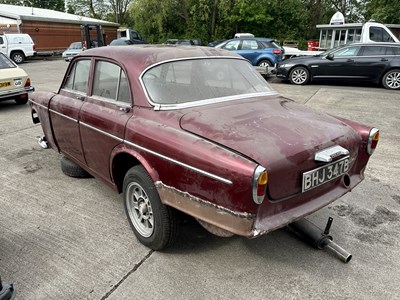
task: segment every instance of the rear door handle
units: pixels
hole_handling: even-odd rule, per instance
[[[346,62],[354,62],[354,60],[352,59],[347,59]]]
[[[388,59],[384,58],[382,58],[381,61],[388,61]]]
[[[85,96],[78,96],[80,95],[76,96],[76,99],[83,101],[85,98]]]

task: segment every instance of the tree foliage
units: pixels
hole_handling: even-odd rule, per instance
[[[372,19],[384,23],[400,24],[400,0],[252,0],[110,0],[66,0],[67,12],[118,23],[122,26],[129,26],[137,28],[149,42],[162,42],[168,38],[193,38],[200,39],[204,42],[213,40],[231,38],[237,32],[250,32],[257,36],[272,37],[281,41],[286,40],[304,40],[318,37],[316,24],[327,24],[334,13],[338,11],[343,13],[347,22],[360,22]],[[64,11],[64,0],[0,0],[1,3],[45,8]]]

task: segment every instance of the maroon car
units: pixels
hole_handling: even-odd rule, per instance
[[[161,249],[171,244],[177,233],[177,210],[193,216],[207,229],[217,235],[226,236],[234,234],[252,238],[284,226],[325,206],[348,192],[363,180],[366,165],[378,142],[379,131],[375,128],[318,112],[277,94],[246,60],[228,51],[206,47],[144,46],[106,47],[85,51],[72,60],[58,92],[34,92],[30,98],[33,121],[42,125],[44,136],[39,140],[43,147],[49,146],[64,155],[60,165],[65,174],[79,177],[91,174],[105,183],[119,193],[123,193],[127,216],[137,238],[145,245],[153,249]]]

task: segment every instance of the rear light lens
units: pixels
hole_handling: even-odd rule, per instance
[[[376,128],[372,128],[369,134],[368,142],[367,147],[367,151],[369,155],[372,155],[376,147],[379,140],[379,130]]]
[[[37,45],[33,44],[33,51],[36,51],[36,46]]]
[[[268,180],[268,174],[264,168],[258,165],[254,172],[253,177],[253,188],[252,186],[253,194],[253,201],[257,204],[261,204],[265,198]]]
[[[273,52],[275,54],[282,54],[282,50],[278,49],[274,49]]]
[[[24,87],[30,87],[31,85],[30,78],[27,78],[26,82]]]

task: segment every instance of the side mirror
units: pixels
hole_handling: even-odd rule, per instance
[[[330,60],[334,60],[334,54],[330,53],[326,56],[326,59]]]

